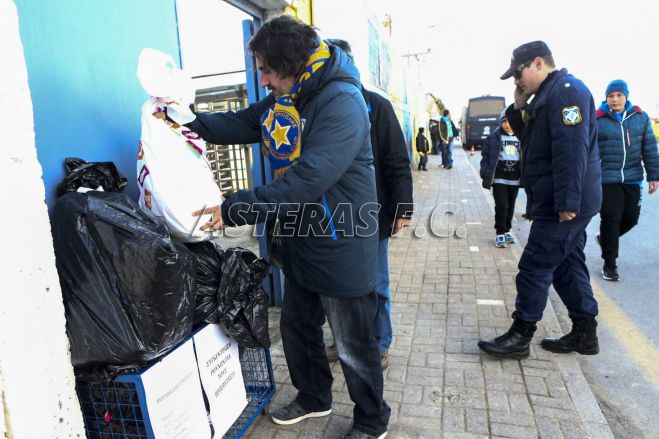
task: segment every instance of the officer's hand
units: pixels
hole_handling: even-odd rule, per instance
[[[560,212],[559,213],[559,222],[564,222],[573,220],[576,216],[576,212],[564,211]]]
[[[208,207],[207,208],[193,212],[192,215],[196,217],[208,214],[212,214],[211,220],[205,224],[199,229],[202,231],[206,231],[208,230],[215,231],[224,229],[224,225],[222,220],[221,209],[221,205],[214,206]]]
[[[520,109],[526,106],[527,102],[530,97],[530,95],[521,88],[517,86],[516,85],[514,92],[514,108],[516,109]]]
[[[652,181],[650,182],[649,183],[649,194],[652,194],[656,192],[659,188],[659,181]]]
[[[411,220],[407,218],[397,218],[394,223],[393,230],[392,234],[395,235],[402,229],[410,224]]]

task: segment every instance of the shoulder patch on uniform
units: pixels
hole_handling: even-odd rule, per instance
[[[562,119],[564,124],[569,126],[573,126],[578,124],[582,122],[582,118],[581,111],[579,106],[571,106],[562,108]]]

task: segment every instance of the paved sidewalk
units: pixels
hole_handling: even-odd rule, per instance
[[[428,172],[414,172],[414,194],[417,207],[414,223],[403,235],[390,241],[390,259],[394,340],[389,352],[391,364],[385,375],[385,397],[392,409],[388,438],[614,438],[574,356],[552,354],[541,349],[539,343],[542,337],[563,334],[550,304],[534,338],[530,358],[523,360],[498,360],[481,355],[477,347],[477,340],[501,334],[510,326],[515,294],[515,277],[520,248],[496,249],[493,244],[494,232],[491,196],[480,188],[480,179],[458,146],[454,151],[455,167],[450,171],[439,168],[437,156],[431,156]],[[335,378],[333,412],[330,417],[306,420],[294,426],[277,426],[266,416],[260,417],[248,432],[248,438],[339,438],[350,429],[353,405],[349,398],[339,363],[331,366]],[[272,309],[273,345],[271,350],[278,391],[270,407],[278,408],[294,399],[295,392],[288,375],[278,330],[278,310]],[[429,226],[439,234],[447,235],[449,225],[454,225],[462,237],[433,237]],[[434,207],[447,204],[456,212],[442,216]]]

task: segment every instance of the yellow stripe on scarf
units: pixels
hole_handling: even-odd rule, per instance
[[[270,109],[263,114],[261,119],[262,129],[262,144],[264,153],[269,159],[273,176],[277,178],[285,173],[299,158],[301,151],[301,131],[300,116],[294,104],[301,93],[303,87],[311,78],[331,57],[329,47],[323,40],[308,57],[304,70],[300,75],[293,86],[290,94],[282,95]]]

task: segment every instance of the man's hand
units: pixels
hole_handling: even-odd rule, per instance
[[[405,227],[409,225],[411,221],[410,219],[406,218],[397,218],[394,223],[393,227],[393,231],[392,234],[395,235]]]
[[[184,125],[193,121],[196,119],[196,115],[192,111],[189,105],[181,104],[177,102],[166,102],[167,112],[167,116],[175,122],[180,125]]]
[[[516,85],[514,92],[514,108],[517,109],[521,109],[526,106],[528,99],[532,96],[526,92],[521,88],[517,86]]]
[[[217,205],[215,206],[207,207],[207,208],[193,212],[192,216],[198,217],[204,215],[208,214],[212,214],[211,220],[205,224],[199,229],[202,231],[215,231],[224,229],[224,224],[222,220],[221,209],[221,205]]]
[[[576,212],[564,211],[560,212],[559,213],[559,222],[565,222],[573,220],[576,216]]]
[[[649,194],[654,194],[659,188],[659,181],[650,181],[649,184]]]

